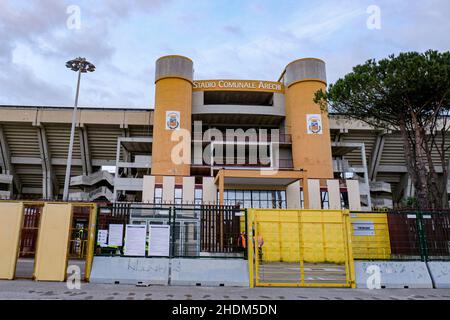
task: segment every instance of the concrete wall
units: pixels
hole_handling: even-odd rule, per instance
[[[450,288],[450,261],[435,261],[431,262],[428,262],[428,265],[431,277],[433,280],[435,288]]]
[[[385,288],[433,288],[432,281],[427,269],[425,262],[413,261],[369,261],[365,262],[355,262],[355,268],[356,284],[357,288],[361,288],[368,289],[367,282],[369,276],[373,276],[368,271],[369,266],[373,266],[378,267],[380,271],[381,286]]]
[[[247,261],[242,259],[201,259],[173,259],[171,270],[171,285],[194,285],[209,286],[232,286],[249,287],[248,266]]]
[[[163,258],[154,258],[150,259],[142,258],[114,257],[101,257],[97,256],[94,257],[92,270],[90,278],[90,282],[94,283],[113,284],[136,284],[140,283],[149,284],[168,285],[169,269],[169,259]]]
[[[93,266],[90,279],[91,283],[116,284],[135,284],[182,285],[223,286],[236,286],[247,287],[249,286],[247,261],[242,259],[214,259],[200,258],[187,259],[145,258],[109,257],[94,257]]]
[[[218,114],[216,115],[225,114],[237,114],[262,115],[284,117],[285,115],[285,109],[284,104],[279,104],[272,106],[263,106],[241,105],[211,105],[193,106],[192,113],[197,115],[202,114]]]

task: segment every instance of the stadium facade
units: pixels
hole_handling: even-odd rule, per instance
[[[343,207],[353,195],[348,189],[349,181],[358,180],[361,207],[369,210],[375,207],[392,207],[415,194],[406,169],[400,133],[374,128],[360,121],[350,120],[342,115],[323,113],[313,101],[314,92],[327,86],[325,62],[310,58],[297,60],[288,64],[277,81],[241,80],[198,80],[194,78],[193,61],[183,56],[165,56],[156,61],[154,109],[82,108],[78,110],[69,199],[80,201],[118,201],[160,203],[197,203],[238,204],[244,207],[265,208],[300,208],[304,206],[304,180],[311,179],[318,183],[309,185],[320,189],[320,207],[326,209],[329,205],[328,189],[332,180],[339,184]],[[0,106],[0,199],[62,199],[72,112],[71,108],[36,106]]]

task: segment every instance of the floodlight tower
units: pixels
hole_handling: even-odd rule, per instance
[[[91,63],[84,58],[79,57],[75,59],[71,60],[66,63],[66,67],[70,69],[75,72],[78,72],[78,77],[76,93],[75,102],[71,126],[70,140],[69,145],[66,170],[64,185],[63,201],[68,201],[69,197],[70,176],[71,172],[72,157],[75,132],[77,112],[78,103],[80,87],[81,75],[82,73],[93,72],[95,71],[95,65]]]

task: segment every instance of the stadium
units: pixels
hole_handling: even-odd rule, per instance
[[[406,168],[401,137],[397,132],[378,129],[340,114],[323,114],[318,106],[313,103],[313,92],[326,87],[326,63],[317,59],[301,59],[289,63],[276,81],[242,80],[195,80],[193,69],[194,62],[183,56],[166,56],[157,60],[155,80],[155,104],[153,109],[83,107],[78,109],[70,185],[70,200],[82,201],[196,203],[238,204],[246,208],[304,208],[303,186],[299,183],[304,175],[315,181],[310,187],[320,190],[320,199],[315,199],[314,208],[349,207],[349,202],[346,181],[358,181],[359,201],[361,210],[395,207],[415,194]],[[38,106],[5,106],[0,106],[0,195],[2,199],[38,199],[55,200],[62,199],[73,108]],[[200,123],[200,131],[192,134],[191,144],[205,145],[212,140],[203,134],[209,129],[216,129],[223,133],[230,129],[258,129],[277,130],[277,166],[283,177],[267,180],[260,176],[259,169],[264,166],[259,163],[249,163],[248,151],[240,165],[233,161],[205,163],[191,155],[191,163],[175,165],[170,158],[170,150],[178,143],[171,141],[172,129],[167,127],[166,120],[170,113],[181,128],[193,132],[195,122]],[[333,179],[339,183],[340,203],[330,205],[327,179]],[[322,127],[319,133],[308,132],[308,115],[318,115]],[[218,172],[225,170],[232,175],[224,178],[223,195],[219,192]],[[272,157],[274,143],[260,142],[260,146],[266,144]],[[244,176],[236,184],[236,171]],[[261,196],[268,201],[261,202]]]

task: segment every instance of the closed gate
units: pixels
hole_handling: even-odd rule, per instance
[[[254,209],[249,211],[248,230],[250,281],[257,286],[323,287],[354,287],[354,279],[353,258],[351,244],[351,231],[348,211],[330,210],[276,210]]]
[[[0,265],[0,279],[7,279],[28,278],[40,281],[63,281],[67,278],[68,265],[80,267],[81,275],[84,281],[89,279],[93,254],[96,216],[95,204],[82,203],[47,202],[31,201],[0,201]]]

